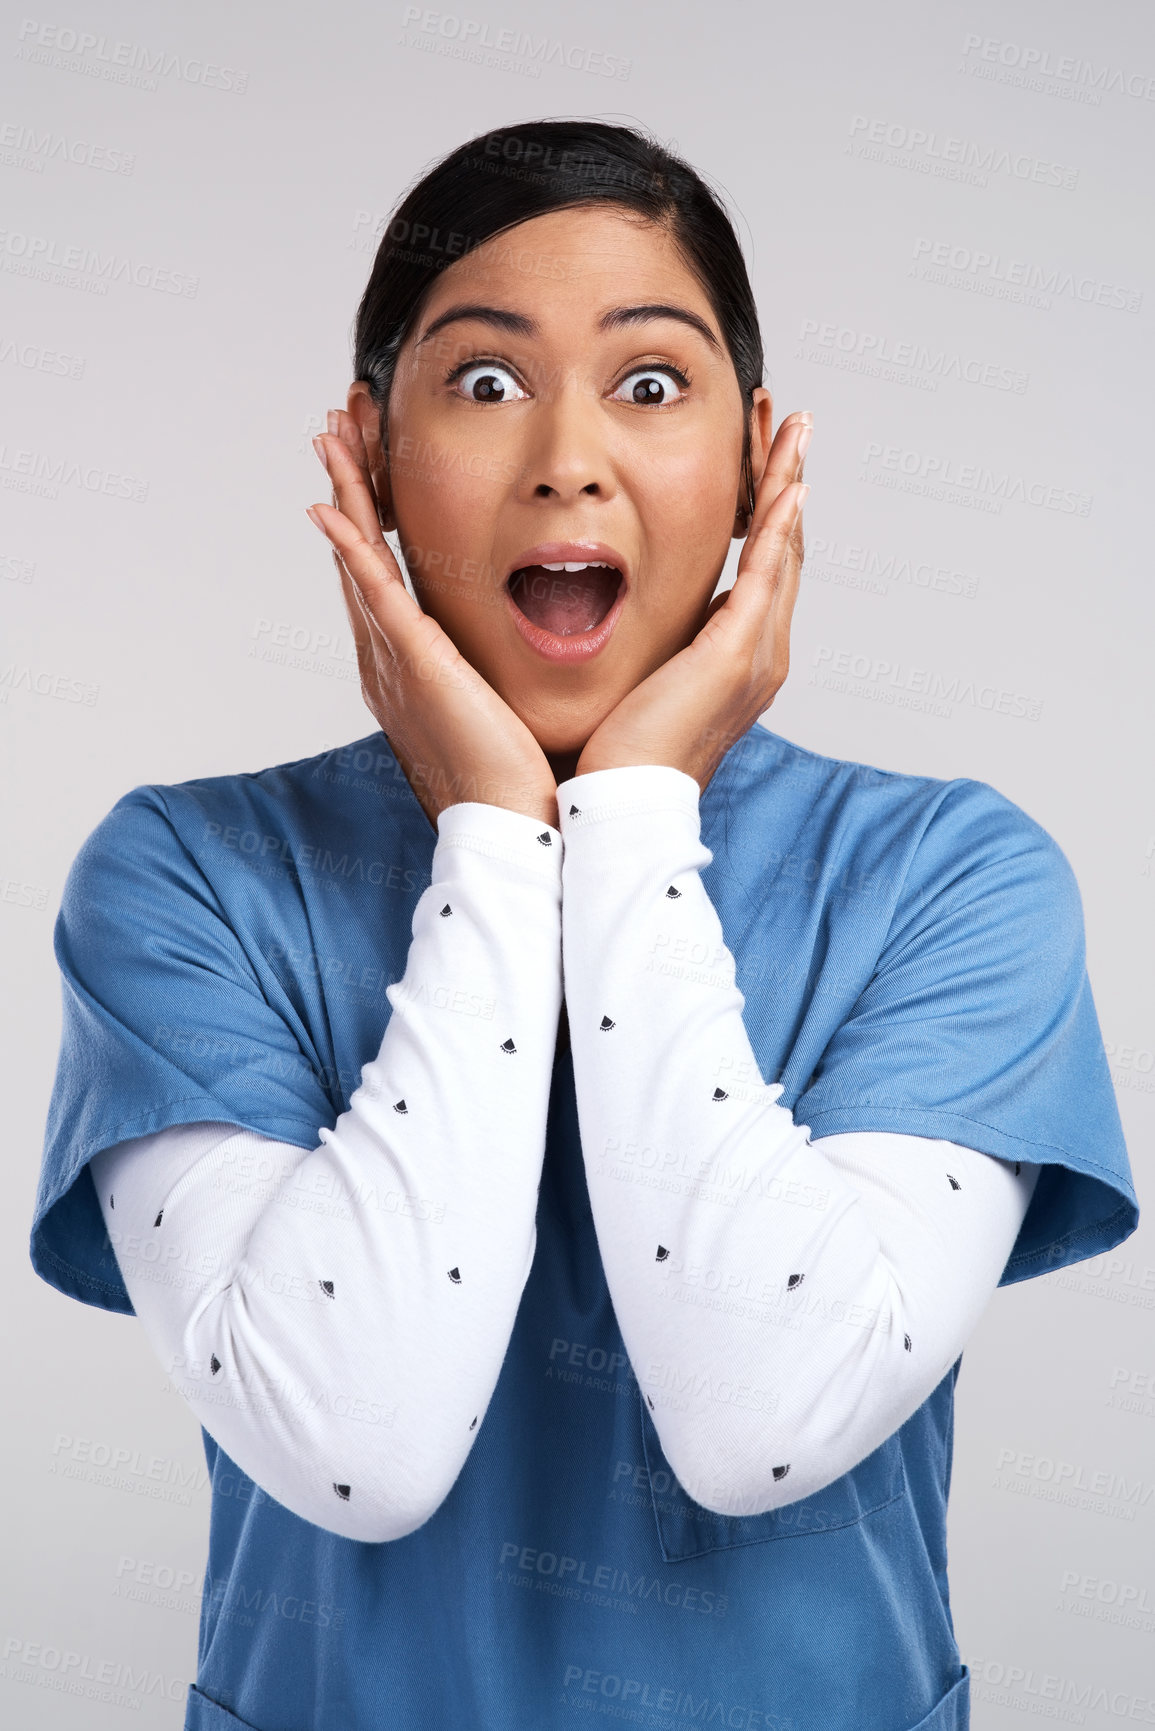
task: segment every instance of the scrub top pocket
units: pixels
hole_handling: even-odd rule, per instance
[[[906,1494],[907,1485],[902,1446],[897,1430],[852,1470],[816,1493],[779,1509],[751,1516],[730,1516],[714,1513],[697,1504],[683,1489],[665,1457],[643,1391],[639,1391],[644,1454],[661,1547],[666,1562],[678,1561],[718,1550],[834,1531],[854,1524]]]
[[[960,1677],[929,1713],[913,1727],[910,1731],[969,1731],[970,1721],[970,1687],[971,1673],[966,1665],[962,1664]]]
[[[242,1720],[203,1693],[194,1685],[189,1685],[184,1731],[259,1731],[248,1721]]]

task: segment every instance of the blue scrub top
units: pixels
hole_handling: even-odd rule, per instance
[[[946,1529],[957,1361],[913,1417],[854,1469],[822,1491],[770,1513],[731,1519],[693,1504],[666,1462],[616,1324],[590,1214],[568,1050],[555,1059],[534,1261],[495,1394],[463,1471],[434,1517],[405,1539],[376,1545],[336,1537],[283,1509],[204,1436],[212,1487],[209,1559],[186,1731],[495,1727],[567,1731],[595,1714],[650,1726],[775,1731],[957,1731],[969,1724],[969,1672],[956,1647],[948,1596]],[[727,754],[701,799],[702,838],[714,857],[702,876],[736,963],[746,1026],[763,1078],[814,1136],[878,1129],[946,1140],[1044,1168],[1000,1285],[1047,1273],[1114,1248],[1137,1228],[1138,1205],[1086,970],[1080,893],[1061,849],[1024,811],[984,783],[891,773],[805,751],[756,724]],[[404,974],[416,900],[429,883],[436,836],[380,732],[340,749],[264,771],[133,789],[97,827],[73,863],[56,931],[65,1018],[31,1246],[35,1269],[64,1294],[131,1314],[86,1162],[103,1147],[171,1126],[220,1119],[311,1150],[348,1104],[391,1014],[384,988]]]

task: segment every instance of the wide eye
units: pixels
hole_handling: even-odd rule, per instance
[[[505,402],[523,399],[529,395],[519,385],[510,370],[496,363],[486,362],[471,365],[459,374],[454,382],[458,391],[472,401],[481,402]]]
[[[628,375],[613,394],[613,399],[641,405],[662,406],[681,400],[683,382],[674,373],[663,368],[643,368]]]

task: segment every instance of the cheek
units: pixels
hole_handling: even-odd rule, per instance
[[[485,551],[492,543],[492,531],[506,487],[488,474],[493,462],[477,452],[452,452],[426,444],[400,465],[391,463],[390,476],[394,511],[410,570],[437,568],[453,561],[483,562]]]
[[[683,450],[664,451],[660,459],[641,468],[635,475],[635,498],[642,518],[647,544],[674,555],[680,547],[690,560],[719,543],[728,544],[735,511],[741,451],[734,452],[733,459],[713,441],[697,441]]]
[[[435,404],[406,401],[403,393],[398,393],[397,418],[390,423],[390,484],[398,521],[419,523],[447,548],[476,542],[492,522],[516,477],[516,467],[498,434],[501,430],[479,416],[442,415]]]

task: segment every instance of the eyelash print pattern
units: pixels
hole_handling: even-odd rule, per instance
[[[661,1220],[660,1234],[652,1229],[631,1234],[625,1246],[630,1274],[639,1286],[663,1296],[678,1279],[679,1260],[687,1251],[676,1215],[668,1218],[660,1211],[638,1219],[645,1224]],[[772,1257],[768,1268],[764,1261],[760,1272],[769,1276],[767,1283],[775,1307],[792,1320],[800,1315],[803,1319],[830,1294],[824,1292],[823,1267],[814,1265],[809,1255],[786,1250],[789,1260],[782,1256]],[[322,1258],[309,1257],[300,1273],[302,1296],[314,1299],[318,1291],[333,1308],[331,1312],[314,1304],[308,1320],[315,1321],[321,1343],[339,1345],[350,1320],[355,1322],[358,1304],[364,1301],[364,1282],[352,1277],[344,1261],[335,1257],[331,1263],[334,1275],[343,1274],[341,1305],[335,1301],[335,1279],[328,1280],[308,1275],[308,1264]],[[583,1016],[585,1051],[593,1050],[610,1061],[631,1055],[619,1052],[619,1043],[634,1039],[633,1024],[637,1015],[626,992],[610,997],[618,1014],[616,1020],[603,1001],[600,1006],[603,1013],[599,1018],[597,1000],[591,996],[586,999]],[[448,1271],[441,1262],[433,1265],[434,1296],[457,1323],[471,1314],[475,1298],[465,1298],[463,1272],[459,1262],[460,1254],[466,1254],[466,1266],[472,1267],[471,1294],[476,1293],[479,1278],[484,1283],[487,1276],[486,1256],[476,1256],[464,1239],[457,1247],[459,1254]],[[350,1481],[330,1481],[329,1491],[350,1506],[351,1478],[360,1477],[360,1456],[350,1448],[343,1462],[340,1455],[346,1451],[339,1446],[322,1457],[316,1467],[309,1472],[309,1494],[318,1508],[322,1521],[330,1517],[328,1524],[335,1528],[340,1525],[356,1526],[357,1511],[350,1509],[350,1517],[336,1517],[327,1500],[323,1470],[344,1467],[350,1474]],[[724,1088],[709,1089],[707,1065],[695,1061],[688,1091],[695,1117],[712,1120],[710,1127],[725,1131],[734,1113],[740,1111],[739,1102],[747,1098],[746,1090],[737,1084],[728,1096]],[[515,1084],[520,1080],[520,1067],[497,1066],[496,1056],[523,1055],[523,1065],[536,1055],[538,1030],[534,1025],[531,1039],[528,1023],[519,1022],[527,1045],[517,1049],[515,1036],[503,1037],[503,1042],[493,1042],[492,1033],[501,1029],[499,1019],[495,1031],[492,1022],[471,1025],[477,1034],[481,1061],[499,1073],[498,1082],[508,1079]],[[453,949],[457,938],[469,938],[474,920],[474,908],[463,886],[456,909],[449,900],[439,906],[433,898],[428,909],[429,925],[436,928],[439,940]],[[680,899],[692,900],[688,891],[697,885],[694,872],[687,872],[683,877],[688,889],[682,893],[676,882],[650,875],[645,887],[649,913],[666,928],[680,928],[681,910],[673,909],[673,900]],[[422,1120],[428,1116],[428,1100],[419,1094],[415,1108],[408,1108],[406,1096],[389,1100],[390,1082],[400,1080],[404,1090],[421,1082],[421,1070],[414,1075],[399,1064],[386,1081],[378,1111],[387,1121],[386,1135],[395,1129],[398,1142],[414,1133],[405,1133],[402,1126],[393,1127],[387,1113],[391,1110],[397,1115],[414,1115],[416,1132],[422,1130]],[[229,1367],[223,1366],[217,1354],[211,1353],[208,1367],[215,1386],[207,1392],[217,1393],[219,1404],[235,1384],[243,1384],[243,1342],[217,1334],[231,1355]],[[945,1161],[933,1162],[939,1178],[929,1172],[927,1188],[937,1205],[948,1210],[952,1207],[970,1210],[971,1199],[968,1194],[968,1204],[950,1204],[950,1196],[978,1188],[977,1184],[962,1186],[954,1175],[955,1161],[952,1157],[952,1172],[944,1171]],[[908,1379],[916,1372],[919,1361],[914,1358],[912,1338],[899,1330],[886,1342],[885,1371],[896,1378],[905,1375]],[[175,1232],[180,1240],[186,1229],[183,1192],[173,1189],[162,1212],[169,1225],[166,1229],[161,1220],[161,1212],[153,1211],[157,1218],[156,1237],[164,1229],[167,1242]],[[765,1501],[782,1502],[775,1493],[791,1468],[790,1462],[772,1466],[772,1453],[767,1450],[761,1454],[759,1462],[761,1480],[766,1470],[772,1470],[774,1487],[766,1486]],[[524,854],[532,855],[532,846],[539,845],[539,855],[532,857],[531,865],[546,866],[542,853],[552,850],[552,829],[536,833],[526,830]],[[122,1213],[136,1204],[132,1184],[126,1176],[121,1203],[115,1210]],[[445,1277],[463,1294],[460,1301],[450,1301],[438,1283]],[[810,1470],[805,1447],[802,1459],[803,1480],[795,1481],[799,1489],[791,1494],[796,1497],[807,1490],[806,1478]],[[706,1103],[730,1104],[731,1098],[735,1101],[730,1114],[706,1114]],[[607,1043],[610,1031],[618,1033],[618,1040],[607,1045],[592,1041],[592,1031],[600,1031]],[[926,1359],[934,1349],[926,1347],[931,1335],[920,1336],[920,1359]],[[800,1287],[808,1278],[811,1282],[807,1306],[802,1305]],[[468,1434],[476,1435],[479,1425],[479,1414],[467,1423]],[[570,817],[580,828],[581,811],[571,804]],[[460,1413],[466,1409],[463,1401],[452,1414],[452,1423],[460,1422]],[[653,1414],[656,1402],[647,1396],[645,1403],[648,1414]],[[370,1499],[369,1489],[359,1495],[359,1503],[365,1506]],[[669,1227],[673,1228],[676,1243],[669,1247],[664,1241],[670,1234]],[[783,1265],[789,1271],[782,1287],[777,1287]],[[146,1217],[151,1197],[138,1212]],[[800,1247],[804,1244],[809,1248],[811,1240],[805,1237],[798,1240]],[[947,1183],[947,1193],[943,1193],[938,1178]],[[629,375],[622,395],[629,396]],[[803,1443],[788,1441],[792,1451]],[[656,1246],[652,1257],[648,1247],[651,1242]],[[200,1357],[203,1365],[203,1347],[198,1343]],[[670,859],[679,869],[683,861]],[[1019,1162],[1013,1162],[1015,1173],[1020,1170]],[[436,1275],[436,1266],[442,1266],[441,1276]],[[231,1370],[229,1378],[224,1377],[224,1368]],[[212,1348],[216,1342],[211,1338],[206,1343]],[[364,1483],[371,1488],[368,1472]],[[927,1369],[937,1368],[937,1359]],[[797,1272],[789,1272],[792,1261]],[[965,1170],[961,1163],[956,1170]],[[560,1399],[568,1400],[568,1393]],[[598,816],[596,811],[587,815]]]
[[[787,1292],[796,1293],[807,1277],[805,1271],[799,1270],[788,1274],[785,1284]],[[961,1194],[964,1187],[955,1174],[944,1169],[942,1173],[952,1193]],[[901,1351],[913,1356],[915,1346],[909,1332],[901,1332]],[[784,1479],[790,1471],[790,1462],[771,1467],[774,1482]],[[667,1261],[672,1253],[664,1243],[658,1243],[654,1260],[659,1264]],[[712,1097],[714,1102],[723,1102],[729,1097],[725,1089],[716,1087]],[[679,898],[680,893],[674,885],[670,883],[665,892],[665,900]],[[605,1032],[616,1025],[607,1014],[602,1017],[600,1025],[601,1031]],[[1017,1159],[1012,1165],[1016,1177],[1021,1173],[1022,1165]],[[649,1409],[654,1411],[654,1402],[647,1393],[645,1398]],[[571,807],[571,816],[578,815]]]
[[[312,1339],[302,1339],[302,1348],[318,1356],[301,1360],[308,1371],[316,1364],[315,1385],[320,1392],[336,1358],[336,1349],[357,1327],[364,1299],[363,1283],[356,1277],[357,1262],[330,1261],[330,1276],[317,1276],[314,1261],[329,1259],[306,1257],[293,1274],[292,1298],[313,1299]],[[203,1173],[198,1152],[196,1167],[190,1164],[180,1181],[158,1184],[151,1175],[143,1182],[135,1174],[116,1177],[98,1193],[106,1208],[121,1216],[120,1226],[139,1228],[141,1237],[153,1239],[151,1250],[164,1249],[158,1244],[162,1233],[175,1255],[186,1235],[197,1229],[195,1201],[200,1197],[188,1173]],[[361,1478],[361,1455],[354,1449],[347,1452],[339,1445],[308,1471],[309,1484],[298,1494],[309,1497],[308,1512],[317,1523],[336,1532],[373,1519],[371,1485],[367,1473],[355,1508],[352,1504],[353,1481]],[[248,1399],[248,1368],[254,1356],[269,1349],[254,1340],[239,1341],[218,1327],[197,1342],[197,1368],[191,1376],[201,1384],[200,1393],[217,1406],[245,1407]],[[535,1053],[536,1033],[520,1023],[521,1045],[513,1032],[502,1036],[500,1018],[494,1026],[481,1016],[474,1025],[482,1063],[496,1074],[497,1092],[523,1111],[520,1097],[526,1085],[521,1067],[497,1062],[518,1055],[524,1066]],[[372,1132],[400,1145],[420,1133],[428,1116],[428,1101],[419,1093],[413,1106],[408,1105],[408,1093],[423,1080],[420,1064],[415,1077],[399,1065],[396,1075],[386,1075],[376,1108],[377,1117],[387,1120],[383,1128],[375,1122]],[[458,937],[469,947],[480,924],[472,904],[464,894],[454,903],[451,892],[444,903],[430,897],[427,925],[436,928],[438,943],[454,951]],[[434,1264],[433,1278],[447,1280],[461,1296],[454,1301],[438,1286],[437,1295],[456,1319],[473,1311],[478,1283],[478,1259],[461,1243],[453,1265]],[[522,853],[528,856],[535,880],[543,877],[542,867],[556,862],[561,849],[554,846],[555,828],[545,825],[539,830],[528,829]],[[278,1485],[289,1481],[278,1463],[281,1458],[270,1447],[268,1468],[262,1467],[257,1483]],[[468,1435],[477,1441],[480,1425],[480,1408],[465,1421]],[[541,908],[527,907],[525,920],[544,920],[544,900]],[[342,1501],[350,1512],[346,1517],[337,1517],[328,1497]],[[393,1123],[393,1116],[413,1116],[414,1131]],[[282,1312],[284,1295],[270,1298],[269,1314]],[[323,1471],[336,1469],[347,1474],[342,1480],[325,1481]],[[450,1423],[460,1423],[467,1408],[463,1400]],[[222,1345],[229,1354],[228,1362],[222,1361],[219,1350]],[[391,1087],[402,1084],[402,1094],[394,1097]],[[291,1464],[293,1472],[300,1466],[300,1459],[294,1456]],[[174,1165],[182,1150],[174,1143]],[[205,1368],[209,1371],[209,1384],[202,1382]],[[512,1112],[503,1118],[503,1125],[512,1122]],[[158,1193],[167,1197],[163,1204],[155,1198]],[[319,1307],[314,1301],[319,1297],[326,1301]],[[471,1270],[469,1283],[465,1279],[466,1269]],[[202,1129],[191,1124],[189,1132]],[[195,1206],[184,1207],[191,1198]],[[109,1219],[111,1230],[119,1230]]]

